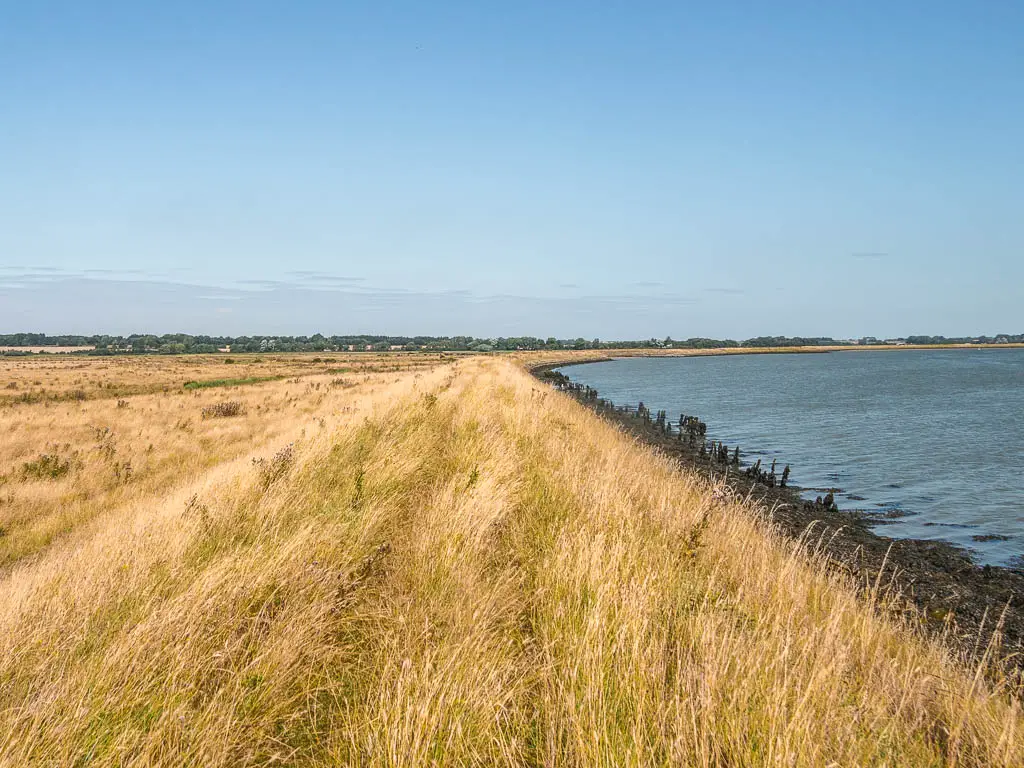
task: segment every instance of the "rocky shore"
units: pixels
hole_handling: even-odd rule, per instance
[[[894,609],[918,617],[924,631],[942,638],[969,659],[1011,668],[1020,692],[1024,691],[1024,569],[977,565],[965,550],[942,541],[888,538],[871,529],[879,521],[866,515],[837,509],[830,494],[813,502],[802,498],[798,487],[788,486],[783,478],[784,468],[745,465],[741,450],[706,439],[707,426],[696,416],[653,414],[641,405],[614,404],[600,397],[594,388],[574,383],[554,369],[566,366],[566,362],[534,366],[530,371],[539,379],[567,393],[604,418],[677,460],[681,466],[727,484],[734,492],[750,499],[759,507],[771,511],[771,518],[784,533],[825,554],[830,566],[850,574],[870,592],[880,589],[899,596],[893,603]]]

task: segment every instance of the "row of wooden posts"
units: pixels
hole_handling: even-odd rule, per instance
[[[661,410],[652,415],[651,410],[641,401],[634,409],[627,406],[619,406],[598,396],[598,391],[591,386],[573,381],[559,371],[548,371],[541,375],[558,389],[567,392],[577,398],[588,402],[599,409],[628,413],[634,417],[642,420],[647,427],[660,431],[663,435],[675,435],[680,442],[687,442],[690,448],[697,450],[700,459],[738,468],[740,464],[740,449],[738,445],[731,450],[723,441],[707,441],[707,424],[697,416],[680,414],[678,421],[673,424],[669,419],[665,410]],[[771,487],[786,488],[791,472],[790,465],[786,465],[779,475],[776,471],[776,461],[772,461],[770,468],[765,471],[759,458],[754,464],[747,467],[743,472],[755,481]]]

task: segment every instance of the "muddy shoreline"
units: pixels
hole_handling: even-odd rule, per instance
[[[917,616],[926,632],[940,636],[967,657],[980,657],[992,643],[995,657],[1004,657],[1019,685],[1024,687],[1024,571],[1015,568],[977,565],[965,550],[947,542],[886,537],[870,529],[880,521],[862,513],[843,511],[801,497],[798,487],[780,487],[774,478],[757,477],[729,461],[718,460],[702,449],[703,436],[695,444],[638,413],[635,408],[602,400],[593,388],[561,390],[606,419],[679,461],[682,466],[729,485],[736,492],[773,511],[772,519],[786,535],[800,540],[812,525],[813,535],[805,539],[811,545],[827,542],[824,548],[831,566],[845,572],[866,586],[878,583],[902,596],[902,611]],[[530,373],[547,384],[561,384],[555,369],[596,360],[573,362],[553,362],[531,366]]]

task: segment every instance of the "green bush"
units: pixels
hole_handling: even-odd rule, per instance
[[[24,463],[22,469],[22,473],[25,478],[54,480],[69,474],[72,468],[71,459],[64,459],[54,454],[41,454],[38,459]]]

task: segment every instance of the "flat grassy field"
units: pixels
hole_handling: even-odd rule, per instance
[[[55,536],[71,531],[101,512],[145,502],[235,457],[250,455],[264,446],[296,439],[304,430],[320,429],[348,387],[386,380],[389,373],[428,369],[439,362],[438,356],[409,357],[366,355],[290,356],[238,356],[229,364],[222,357],[46,358],[0,358],[0,567],[47,546]],[[204,409],[226,401],[239,404],[233,418],[204,418]]]
[[[717,766],[1024,766],[1024,723],[1018,703],[990,667],[970,668],[910,623],[891,618],[870,586],[844,580],[772,528],[763,511],[675,465],[530,376],[522,366],[538,357],[286,356],[90,359],[0,359],[0,765]]]

